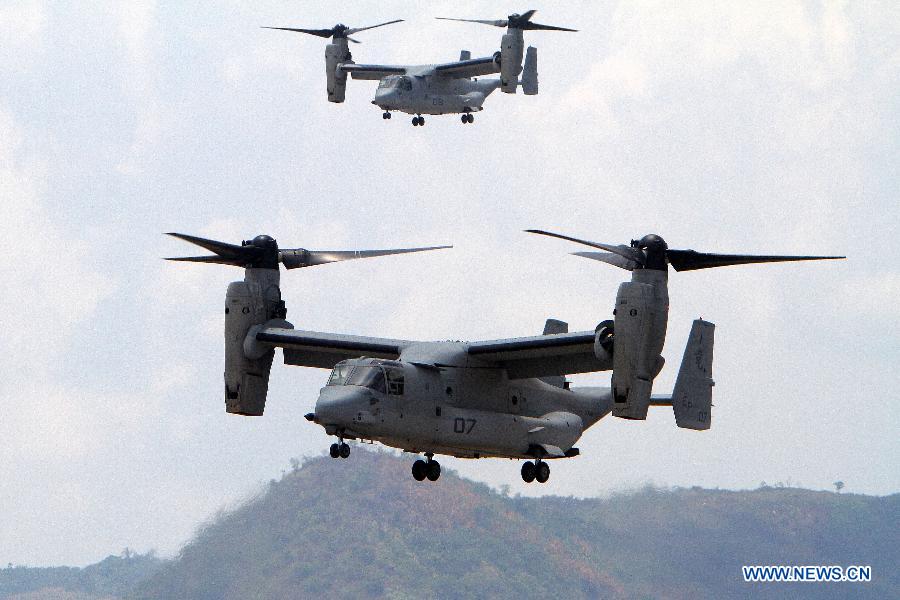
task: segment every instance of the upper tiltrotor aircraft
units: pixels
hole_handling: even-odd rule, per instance
[[[512,14],[507,19],[495,20],[457,19],[441,17],[437,19],[478,23],[506,28],[508,32],[502,36],[500,50],[487,57],[472,59],[469,51],[461,50],[459,61],[434,65],[403,65],[359,64],[354,62],[347,42],[360,43],[350,36],[358,32],[403,21],[395,20],[367,27],[353,28],[340,24],[328,29],[311,29],[279,27],[264,28],[298,32],[332,39],[326,47],[325,57],[328,100],[335,103],[344,103],[348,72],[354,79],[379,80],[373,103],[384,111],[383,118],[390,119],[392,110],[415,115],[411,121],[414,126],[425,125],[424,115],[461,114],[462,124],[475,122],[473,113],[483,110],[485,98],[498,88],[507,93],[514,94],[520,84],[526,96],[538,94],[537,49],[531,46],[524,52],[524,30],[578,31],[573,29],[534,23],[530,20],[536,11],[530,10],[522,14]],[[478,76],[500,73],[500,79],[478,79]],[[523,53],[525,58],[523,71]]]
[[[263,415],[275,347],[283,348],[284,364],[333,369],[311,413],[305,417],[338,438],[329,451],[334,458],[350,456],[349,440],[372,440],[427,457],[414,462],[411,473],[416,480],[438,480],[441,469],[435,453],[467,458],[497,457],[526,460],[520,471],[524,481],[546,482],[551,472],[547,460],[578,456],[577,441],[587,429],[608,414],[625,419],[645,420],[650,405],[673,406],[677,426],[701,431],[710,428],[712,397],[713,324],[699,319],[693,323],[672,395],[652,395],[652,383],[662,368],[669,302],[667,290],[668,266],[680,271],[753,263],[829,259],[844,257],[724,255],[671,249],[660,236],[648,235],[625,246],[597,243],[538,230],[528,230],[601,249],[574,254],[632,271],[631,280],[620,284],[611,320],[602,321],[594,330],[570,333],[565,322],[549,319],[542,335],[480,342],[427,342],[298,330],[285,320],[286,309],[281,297],[279,264],[291,269],[351,259],[443,248],[448,246],[372,251],[317,251],[302,249],[280,249],[273,238],[261,235],[239,246],[181,234],[169,234],[212,251],[215,255],[169,259],[244,267],[244,280],[230,283],[225,298],[225,401],[227,413],[252,416]],[[565,375],[612,370],[611,387],[570,388]]]

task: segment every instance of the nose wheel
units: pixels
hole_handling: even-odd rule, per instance
[[[461,121],[463,124],[472,123],[474,122],[474,115],[470,113],[466,113],[461,116]]]
[[[412,122],[413,126],[424,126],[425,122],[424,118],[420,114],[419,116],[413,117]]]
[[[422,481],[427,478],[428,480],[433,482],[439,479],[441,472],[441,467],[438,461],[433,460],[433,454],[427,453],[425,461],[421,460],[416,460],[412,466],[412,475],[416,481]]]
[[[392,116],[390,112],[386,111],[383,114],[383,119],[386,120],[387,120],[391,119]]]
[[[521,477],[526,483],[530,483],[535,480],[539,483],[545,483],[549,480],[550,472],[549,465],[545,462],[536,459],[534,462],[529,461],[523,464],[521,470]]]
[[[349,445],[342,441],[338,443],[334,443],[330,446],[329,453],[332,458],[341,458],[345,459],[349,457],[351,449]]]

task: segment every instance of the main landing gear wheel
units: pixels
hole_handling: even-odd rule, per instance
[[[413,117],[412,122],[413,126],[424,126],[425,122],[424,117],[420,116],[415,116],[417,117]]]
[[[536,469],[535,464],[529,461],[523,464],[521,470],[521,476],[524,482],[529,483],[533,482],[535,478],[536,473]]]
[[[530,462],[530,461],[523,464],[521,470],[521,475],[524,482],[529,483],[535,480],[540,483],[544,483],[548,481],[550,474],[550,470],[549,465],[545,462]]]
[[[338,458],[340,454],[340,449],[339,444],[335,443],[333,443],[330,447],[329,453],[332,459],[333,458]]]
[[[412,466],[412,475],[416,481],[423,481],[426,477],[428,469],[427,462],[420,460],[416,460]]]
[[[386,112],[383,113],[383,118],[384,120],[388,120],[392,117],[391,113],[386,111]]]
[[[426,475],[429,481],[433,482],[438,480],[441,474],[441,466],[437,461],[431,460],[427,463],[427,471]]]
[[[341,458],[345,459],[349,457],[351,449],[349,445],[345,443],[341,443],[339,449],[339,454]]]
[[[467,113],[462,115],[461,119],[463,124],[469,123],[473,123],[474,121],[474,115],[470,113]]]
[[[412,466],[412,475],[416,481],[422,481],[426,478],[433,482],[440,478],[441,470],[441,466],[437,461],[433,460],[432,455],[427,455],[425,460],[416,460]]]

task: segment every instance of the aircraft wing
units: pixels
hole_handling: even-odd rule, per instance
[[[500,72],[499,64],[495,61],[494,57],[481,58],[459,61],[437,65],[433,68],[436,73],[450,77],[461,78],[468,78],[482,75],[486,75]]]
[[[345,63],[338,66],[341,71],[351,74],[354,79],[369,80],[379,80],[391,74],[406,74],[407,68],[402,66],[380,65],[373,65],[349,63]]]
[[[256,333],[256,343],[283,348],[285,364],[291,365],[324,368],[333,368],[336,363],[342,360],[364,356],[375,358],[398,358],[403,348],[413,342],[402,340],[320,332],[306,331],[274,327],[263,327]]]
[[[472,358],[506,367],[510,379],[516,379],[591,372],[607,370],[612,368],[612,361],[598,359],[594,353],[595,332],[585,331],[469,343],[468,354]]]

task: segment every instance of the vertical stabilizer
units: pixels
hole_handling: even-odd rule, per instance
[[[550,318],[546,320],[543,332],[543,335],[563,334],[568,332],[568,323],[560,320]],[[565,376],[546,376],[539,379],[544,382],[559,388],[565,388],[566,384]]]
[[[538,94],[537,52],[537,48],[529,46],[526,53],[521,83],[524,95],[534,95]]]
[[[713,345],[715,324],[698,319],[694,321],[675,385],[672,400],[677,427],[699,430],[709,430],[711,423],[712,388],[714,384],[712,377]]]

